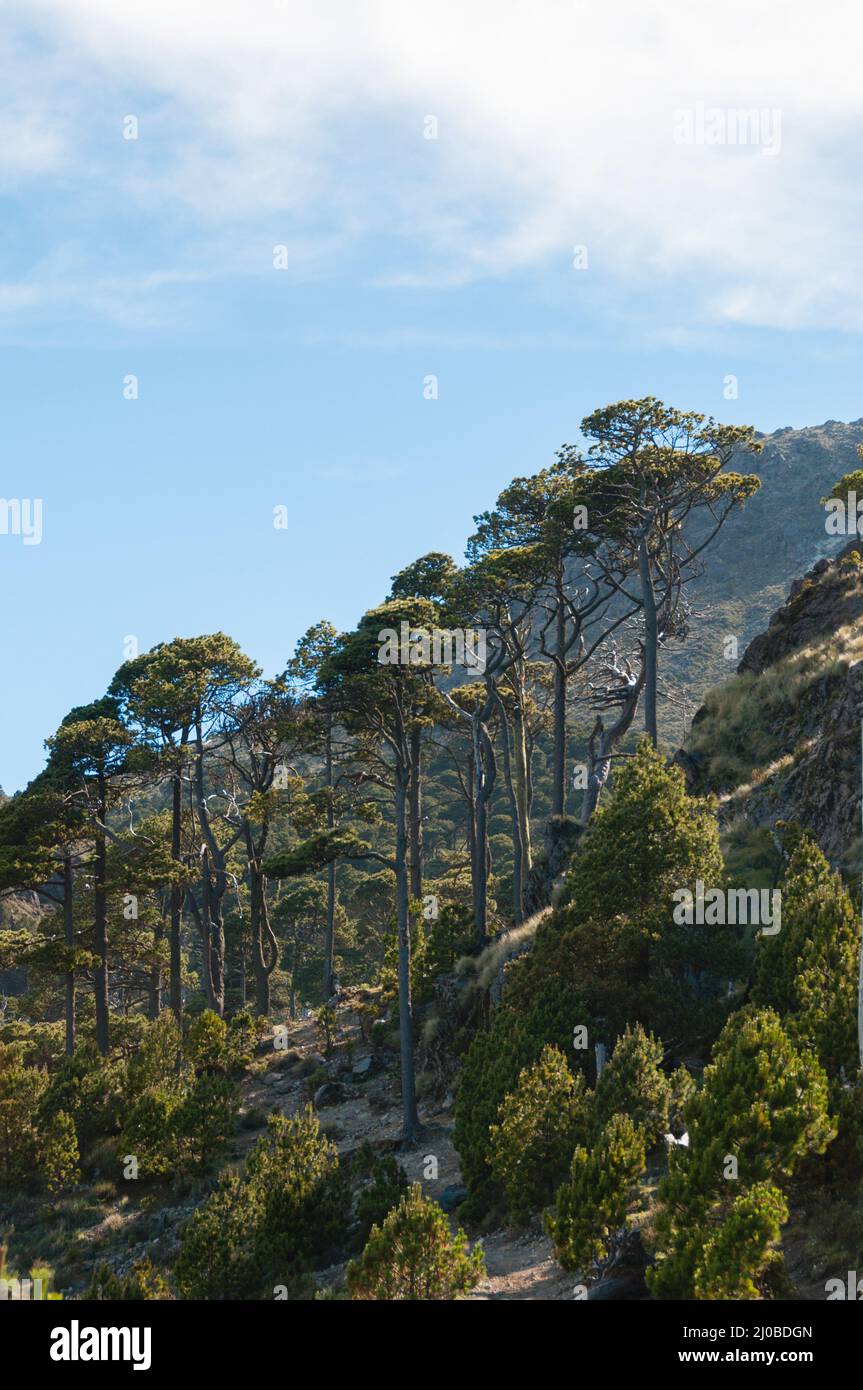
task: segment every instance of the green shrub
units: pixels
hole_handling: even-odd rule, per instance
[[[178,1172],[189,1172],[206,1167],[225,1146],[235,1132],[239,1101],[236,1084],[226,1077],[218,1074],[203,1073],[196,1081],[192,1089],[175,1108],[170,1117],[170,1130],[176,1146],[176,1166]]]
[[[119,1275],[106,1263],[99,1264],[83,1297],[87,1300],[104,1301],[163,1301],[170,1298],[170,1291],[166,1280],[149,1258],[145,1257],[134,1263],[125,1275]]]
[[[358,1192],[355,1201],[355,1215],[360,1226],[359,1241],[364,1245],[373,1226],[381,1224],[391,1209],[398,1204],[408,1187],[408,1181],[403,1167],[392,1154],[377,1155],[367,1140],[355,1154],[351,1167],[351,1177],[367,1181]]]
[[[695,1297],[695,1278],[705,1267],[705,1250],[716,1237],[737,1199],[758,1186],[763,1192],[753,1205],[739,1207],[731,1228],[741,1232],[749,1221],[763,1224],[778,1211],[775,1202],[762,1197],[765,1187],[791,1177],[807,1157],[823,1153],[837,1131],[828,1113],[827,1079],[815,1054],[795,1048],[773,1010],[749,1005],[730,1018],[714,1047],[712,1064],[705,1069],[703,1086],[690,1101],[686,1114],[690,1147],[672,1150],[667,1173],[659,1187],[660,1208],[656,1221],[658,1259],[646,1276],[652,1293],[659,1298],[685,1299]],[[712,1274],[704,1273],[705,1287],[711,1287]]]
[[[204,1204],[196,1210],[183,1230],[180,1249],[175,1268],[175,1281],[181,1297],[191,1299],[239,1299],[250,1296],[259,1290],[263,1274],[255,1264],[254,1236],[261,1219],[258,1194],[235,1173],[229,1172],[220,1178],[217,1187]]]
[[[245,1009],[232,1015],[228,1025],[227,1046],[227,1064],[232,1071],[244,1070],[254,1055],[261,1020],[257,1019]]]
[[[859,928],[856,911],[839,875],[833,871],[817,844],[800,834],[790,859],[782,887],[782,929],[776,936],[759,938],[754,993],[756,1001],[776,1007],[791,1038],[815,1049],[829,1076],[837,1077],[843,1067],[849,1075],[857,1070],[857,984],[859,953]]]
[[[616,1113],[608,1122],[590,1151],[580,1145],[573,1154],[569,1178],[558,1191],[553,1212],[545,1214],[545,1227],[555,1246],[555,1254],[564,1269],[583,1271],[591,1261],[601,1259],[606,1252],[609,1235],[624,1226],[628,1207],[645,1162],[643,1135],[628,1116]]]
[[[122,1065],[105,1059],[98,1051],[93,1040],[86,1039],[79,1042],[73,1056],[64,1056],[51,1076],[42,1104],[43,1113],[49,1118],[61,1110],[71,1116],[75,1124],[79,1147],[82,1151],[98,1138],[116,1132],[121,1108],[120,1093],[123,1077]]]
[[[772,1247],[779,1237],[781,1226],[788,1218],[788,1207],[781,1192],[766,1184],[757,1184],[734,1200],[726,1216],[704,1243],[694,1274],[694,1295],[698,1300],[733,1300],[756,1299],[762,1296],[760,1287],[770,1267],[782,1258]]]
[[[556,1047],[546,1046],[536,1064],[521,1071],[514,1091],[504,1098],[498,1113],[498,1123],[491,1126],[489,1162],[493,1176],[505,1192],[510,1216],[515,1222],[523,1223],[550,1201],[567,1172],[576,1144],[586,1136],[588,1101],[583,1075],[573,1076],[562,1052]]]
[[[714,804],[687,795],[682,774],[645,740],[634,756],[621,767],[608,805],[594,816],[573,858],[561,900],[554,912],[540,922],[532,950],[514,972],[507,994],[509,1006],[524,1017],[533,1002],[542,999],[549,988],[568,989],[582,997],[585,1011],[572,1017],[571,1024],[602,1019],[602,1036],[613,1037],[638,1020],[677,1040],[678,1045],[697,1045],[717,1032],[728,1012],[726,980],[743,977],[746,954],[734,931],[706,925],[678,925],[674,920],[675,892],[700,880],[716,887],[725,883]]]
[[[154,1178],[173,1174],[176,1169],[176,1137],[173,1131],[172,1116],[179,1104],[178,1096],[168,1090],[152,1086],[139,1097],[130,1108],[123,1126],[116,1152],[118,1160],[124,1164],[129,1156],[137,1159],[139,1177]]]
[[[682,1136],[686,1128],[686,1112],[697,1088],[694,1078],[686,1067],[682,1065],[671,1074],[669,1081],[670,1088],[669,1103],[669,1126],[673,1133]]]
[[[524,1012],[518,1012],[505,1004],[493,1012],[489,1030],[476,1034],[463,1061],[456,1094],[453,1140],[460,1157],[462,1174],[470,1195],[463,1212],[466,1220],[479,1218],[504,1199],[503,1190],[493,1177],[490,1166],[490,1127],[497,1122],[499,1109],[506,1095],[515,1089],[521,1071],[538,1061],[545,1044],[552,1044],[578,1062],[581,1054],[571,1053],[573,1029],[576,1023],[589,1023],[583,1001],[570,990],[552,983]]]
[[[78,1179],[79,1150],[73,1120],[64,1110],[52,1109],[46,1113],[44,1102],[49,1090],[48,1075],[43,1069],[25,1065],[23,1044],[0,1044],[0,1190],[25,1191],[43,1187],[55,1193]]]
[[[226,1066],[228,1055],[228,1027],[225,1021],[212,1010],[207,1009],[189,1023],[185,1041],[186,1052],[196,1070],[221,1069]]]
[[[198,1072],[208,1070],[241,1073],[253,1056],[258,1033],[258,1021],[246,1010],[237,1011],[227,1023],[212,1010],[206,1009],[192,1018],[188,1026],[184,1042],[186,1056]]]
[[[242,1178],[232,1172],[222,1177],[212,1195],[192,1216],[183,1233],[176,1269],[177,1286],[184,1298],[244,1298],[278,1285],[298,1289],[313,1257],[331,1250],[337,1243],[346,1221],[348,1201],[347,1185],[339,1170],[336,1149],[320,1132],[317,1118],[310,1106],[301,1113],[289,1119],[280,1115],[270,1116],[267,1133],[258,1140],[249,1157]]]
[[[21,1044],[0,1045],[0,1189],[18,1190],[33,1184],[38,1173],[41,1142],[39,1123],[39,1105],[47,1087],[46,1073],[24,1064]]]
[[[325,1056],[330,1057],[332,1053],[338,1025],[338,1018],[335,1008],[329,1004],[324,1004],[315,1012],[314,1017],[318,1037]]]
[[[444,904],[427,934],[426,949],[426,968],[431,978],[444,971],[451,971],[458,960],[472,949],[475,941],[472,914],[466,906],[455,904]]]
[[[75,1126],[71,1117],[61,1110],[42,1124],[40,1162],[40,1172],[49,1192],[56,1193],[78,1181],[80,1175],[78,1167],[79,1151]]]
[[[643,1133],[646,1147],[651,1148],[668,1129],[671,1085],[661,1066],[663,1055],[663,1045],[638,1024],[632,1027],[628,1026],[616,1042],[612,1057],[603,1070],[595,1088],[592,1111],[592,1120],[597,1133],[618,1113],[626,1114]]]
[[[130,1154],[137,1158],[139,1177],[152,1178],[175,1176],[205,1168],[233,1135],[240,1101],[236,1085],[223,1074],[221,1069],[227,1058],[225,1024],[211,1011],[205,1011],[191,1023],[184,1053],[174,1015],[166,1012],[150,1026],[138,1054],[128,1063],[124,1093],[127,1109],[116,1153],[121,1162]],[[197,1076],[191,1059],[195,1059],[202,1072]]]
[[[446,1216],[437,1204],[425,1198],[419,1184],[414,1184],[380,1226],[373,1227],[362,1256],[348,1265],[347,1279],[350,1298],[358,1300],[452,1300],[466,1294],[485,1274],[484,1258],[480,1247],[469,1253],[465,1233],[460,1230],[453,1236]]]
[[[190,1068],[184,1056],[181,1035],[173,1013],[165,1011],[148,1026],[139,1046],[127,1063],[125,1080],[123,1088],[125,1104],[133,1102],[152,1088],[183,1092],[188,1084]]]

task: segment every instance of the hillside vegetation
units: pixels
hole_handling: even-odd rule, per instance
[[[863,1093],[857,1023],[863,568],[856,544],[827,535],[821,499],[853,469],[863,422],[763,437],[646,399],[607,406],[582,421],[585,453],[564,444],[551,468],[513,480],[475,521],[463,564],[433,551],[394,575],[389,594],[347,633],[316,622],[273,680],[225,633],[173,638],[128,658],[92,703],[71,710],[47,743],[46,766],[25,791],[0,805],[0,1243],[6,1280],[40,1270],[44,1288],[66,1299],[470,1300],[528,1298],[752,1300],[821,1297],[863,1259]],[[781,544],[765,541],[777,507],[784,515]],[[727,637],[741,647],[730,680]]]

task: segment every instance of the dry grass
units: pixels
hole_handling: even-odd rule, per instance
[[[705,701],[706,716],[692,730],[686,747],[705,766],[709,780],[715,789],[744,794],[790,766],[807,748],[797,739],[792,753],[788,749],[796,713],[816,682],[838,680],[854,664],[863,659],[863,631],[849,624],[825,636],[823,640],[794,651],[759,676],[747,671],[710,692]]]
[[[502,933],[492,941],[478,957],[464,957],[457,964],[456,969],[459,974],[474,972],[474,985],[484,991],[490,988],[507,962],[530,948],[540,922],[551,913],[552,908],[545,908],[518,926]]]

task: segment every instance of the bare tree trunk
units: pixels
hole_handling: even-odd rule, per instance
[[[199,712],[195,722],[196,749],[195,768],[195,782],[198,818],[206,850],[202,858],[203,913],[206,951],[208,998],[211,1007],[220,1018],[225,1016],[225,937],[222,904],[228,881],[224,868],[225,855],[219,846],[210,824],[205,795],[203,759],[204,749]]]
[[[645,730],[655,747],[658,743],[657,704],[658,635],[657,608],[648,548],[648,540],[646,534],[640,538],[638,552],[639,573],[645,625]]]
[[[95,877],[94,900],[95,953],[98,959],[94,974],[95,1020],[97,1046],[102,1054],[107,1055],[109,1048],[108,957],[107,915],[107,846],[105,833],[97,827],[95,843]],[[105,775],[100,773],[98,779],[98,803],[97,814],[100,825],[104,825],[106,817],[107,790]]]
[[[489,866],[488,821],[488,804],[491,797],[496,777],[496,766],[492,742],[482,722],[477,718],[475,722],[475,802],[476,824],[474,880],[474,907],[477,944],[482,947],[488,943],[487,913]]]
[[[209,853],[205,852],[202,858],[202,925],[205,985],[208,1007],[223,1018],[224,1012],[224,931],[221,915],[220,901],[217,890],[212,880]]]
[[[278,962],[278,943],[269,921],[266,898],[266,884],[262,869],[264,845],[261,841],[255,844],[250,826],[246,823],[244,831],[249,865],[252,962],[255,981],[255,1006],[258,1016],[268,1017],[271,1009],[270,977]]]
[[[594,813],[610,773],[614,750],[630,727],[634,719],[644,684],[645,665],[642,661],[642,667],[637,678],[628,688],[623,687],[625,697],[619,703],[620,712],[615,722],[606,727],[599,714],[588,742],[588,778],[582,800],[580,822],[586,825]],[[616,664],[608,669],[608,674],[614,677],[624,677],[624,672]],[[616,691],[611,687],[609,694],[613,697]]]
[[[334,955],[335,939],[336,889],[336,864],[333,860],[328,866],[327,883],[327,907],[325,927],[324,955],[323,996],[325,1002],[331,998],[335,992]],[[327,827],[332,831],[335,826],[335,813],[333,803],[333,788],[334,784],[332,746],[332,717],[328,713],[325,746],[326,781],[328,791],[327,808]]]
[[[423,861],[422,808],[422,748],[421,731],[419,727],[414,727],[411,731],[411,776],[409,794],[410,856],[410,897],[415,900],[420,900],[422,896]]]
[[[182,889],[175,885],[171,891],[170,924],[170,981],[169,986],[170,1006],[179,1024],[182,1014],[181,953],[181,924],[183,897]],[[181,858],[181,834],[182,788],[180,773],[175,771],[172,781],[172,840],[171,851],[172,859],[177,865]]]
[[[504,702],[497,694],[497,704],[501,728],[501,745],[503,754],[504,780],[510,805],[513,847],[513,915],[515,924],[520,924],[524,918],[524,858],[520,811],[513,779],[510,750],[510,736],[509,723]]]
[[[63,867],[64,890],[63,905],[64,933],[65,943],[71,950],[75,945],[74,934],[73,867],[71,853],[67,852],[64,856]],[[74,1055],[76,1036],[75,1003],[75,971],[70,969],[65,976],[65,1051],[68,1056]]]
[[[221,894],[213,893],[211,902],[212,910],[210,926],[213,994],[215,1011],[220,1018],[224,1018],[225,1008],[225,937],[221,903]]]
[[[556,659],[553,674],[553,720],[552,815],[563,815],[565,810],[566,746],[566,616],[562,588],[562,579],[558,578],[556,609]]]
[[[297,992],[296,981],[301,962],[302,950],[299,939],[295,937],[292,961],[289,997],[289,1014],[291,1021],[295,1021],[297,1014],[296,1002],[297,998]]]
[[[396,768],[395,810],[396,814],[396,890],[398,945],[398,983],[402,1106],[403,1110],[403,1140],[409,1144],[418,1136],[420,1128],[416,1099],[413,1046],[413,1026],[411,988],[411,952],[406,818],[409,775],[406,768]]]

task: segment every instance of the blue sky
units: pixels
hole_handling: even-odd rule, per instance
[[[44,742],[70,707],[101,695],[133,634],[142,649],[173,636],[225,629],[271,674],[281,668],[303,630],[322,616],[345,628],[385,596],[392,573],[430,548],[461,555],[472,521],[511,477],[547,465],[589,410],[614,399],[646,393],[764,430],[863,417],[860,364],[863,277],[858,163],[863,97],[848,55],[859,18],[827,0],[814,33],[802,2],[758,13],[734,0],[709,16],[682,4],[561,4],[439,4],[428,12],[386,0],[370,6],[294,3],[162,0],[128,8],[107,0],[11,0],[0,19],[0,60],[11,78],[0,100],[0,497],[43,499],[42,544],[0,534],[0,577],[5,656],[0,785],[12,792],[40,769]],[[715,146],[675,143],[675,114],[701,103],[719,114]],[[723,112],[756,112],[747,141],[730,142]],[[288,531],[273,529],[273,506],[288,507]],[[288,269],[273,268],[273,247],[288,247]],[[123,399],[127,375],[138,377],[138,400]],[[573,247],[587,246],[587,269],[573,268]],[[126,116],[138,118],[137,140],[122,138]],[[438,399],[423,398],[427,375],[438,377]],[[738,399],[723,395],[729,373],[738,378]]]

